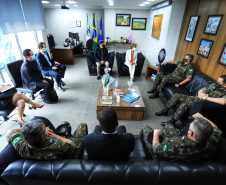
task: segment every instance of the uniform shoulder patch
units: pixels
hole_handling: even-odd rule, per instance
[[[167,152],[167,150],[168,144],[165,144],[163,148],[163,152]]]
[[[16,137],[12,142],[13,145],[16,145],[18,141],[19,141],[23,138],[19,137]]]

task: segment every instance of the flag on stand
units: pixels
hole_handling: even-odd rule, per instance
[[[100,22],[99,33],[98,40],[98,44],[99,46],[99,41],[102,40],[103,40],[103,31],[102,20],[102,16],[100,13]]]
[[[93,44],[92,48],[94,51],[97,47],[97,34],[95,24],[95,14],[93,14],[93,28],[92,26],[93,30]]]
[[[86,41],[90,39],[90,27],[88,25],[88,13],[86,14],[87,16],[87,23],[86,36]]]

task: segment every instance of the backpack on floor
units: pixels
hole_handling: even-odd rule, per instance
[[[46,101],[54,102],[58,102],[58,96],[55,89],[54,89],[50,92],[51,98],[52,99],[48,100]]]

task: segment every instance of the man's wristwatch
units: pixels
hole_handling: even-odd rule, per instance
[[[205,99],[206,101],[208,98],[208,96],[206,96]]]

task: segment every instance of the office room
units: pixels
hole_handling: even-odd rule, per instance
[[[226,128],[224,123],[226,119],[226,20],[225,16],[226,0],[61,0],[0,0],[0,77],[1,81],[0,94],[0,175],[0,184],[95,184],[210,184],[225,181],[226,166],[225,162]],[[30,136],[37,139],[38,135],[44,147],[29,143]],[[108,145],[106,137],[124,136],[122,140],[112,140]],[[197,138],[198,134],[204,137],[202,144]],[[107,128],[111,123],[115,126],[111,132]],[[46,141],[50,147],[46,147]]]

